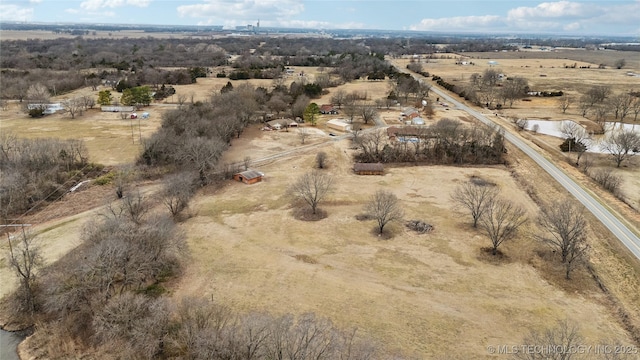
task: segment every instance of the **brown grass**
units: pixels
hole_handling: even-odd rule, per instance
[[[185,222],[193,255],[192,262],[173,293],[210,295],[240,311],[265,310],[277,313],[312,311],[331,318],[342,327],[357,326],[366,335],[381,341],[390,349],[399,349],[419,357],[445,356],[453,351],[469,358],[486,357],[485,346],[495,343],[518,344],[530,328],[540,329],[569,314],[581,325],[587,338],[592,340],[613,336],[627,343],[629,339],[607,307],[597,301],[599,290],[592,287],[578,294],[552,284],[545,277],[544,270],[531,267],[530,262],[537,256],[530,250],[538,246],[524,235],[500,248],[503,255],[497,262],[482,250],[490,242],[470,226],[466,215],[452,212],[448,194],[460,182],[475,176],[497,184],[506,196],[524,205],[533,216],[537,208],[504,168],[403,167],[390,169],[384,177],[355,176],[348,169],[349,159],[342,150],[348,143],[340,143],[328,152],[335,166],[331,170],[337,186],[329,201],[321,205],[329,217],[315,222],[299,222],[289,214],[288,205],[280,202],[284,190],[292,178],[310,168],[314,158],[311,154],[268,165],[262,168],[269,180],[252,186],[233,183],[216,195],[198,199],[196,207],[209,210]],[[382,242],[370,234],[372,223],[354,218],[375,188],[384,188],[399,196],[409,218],[428,218],[439,230],[424,237],[404,230],[400,224],[393,228],[394,238]],[[260,208],[242,204],[242,212],[215,205],[223,199],[246,204],[260,203]],[[244,151],[234,145],[232,151]]]
[[[383,177],[355,176],[351,171],[349,140],[324,147],[337,186],[327,201],[321,204],[328,217],[312,222],[298,221],[291,215],[289,199],[283,194],[293,178],[313,168],[315,151],[271,161],[257,167],[266,174],[265,181],[252,186],[229,181],[215,191],[195,199],[193,207],[194,216],[181,224],[188,235],[192,257],[182,277],[170,292],[176,297],[191,295],[211,297],[240,311],[263,310],[279,314],[311,311],[330,318],[341,327],[359,327],[361,335],[379,340],[390,350],[400,350],[420,358],[447,357],[453,352],[464,358],[487,358],[486,345],[519,344],[530,329],[541,330],[568,316],[579,324],[588,343],[598,343],[603,339],[616,338],[628,345],[632,340],[630,334],[640,318],[640,270],[602,226],[591,218],[592,268],[608,289],[604,294],[585,267],[575,270],[572,282],[567,282],[547,250],[526,234],[534,229],[532,225],[516,239],[501,246],[502,258],[495,262],[482,250],[490,241],[471,227],[466,214],[452,210],[448,194],[460,183],[478,177],[496,184],[503,195],[525,207],[532,218],[539,209],[529,194],[534,194],[544,201],[566,195],[550,178],[514,149],[510,149],[510,170],[503,167],[390,167]],[[377,189],[390,190],[402,201],[407,218],[425,218],[438,229],[425,237],[402,229],[401,225],[392,228],[394,237],[387,241],[379,241],[369,233],[373,222],[355,219],[368,197]],[[262,132],[255,126],[244,133],[224,156],[223,162],[241,161],[247,155],[257,159],[298,147],[300,142],[295,132]],[[79,237],[79,222],[70,222],[46,232],[49,240],[73,245]],[[541,117],[556,118],[557,114],[547,107],[551,104],[534,103],[529,111],[519,104],[520,110],[535,112]],[[373,98],[387,91],[385,82],[362,82],[360,87],[370,89]],[[433,121],[443,117],[466,117],[462,112],[437,107]],[[214,89],[221,84],[213,80],[181,91]],[[329,138],[320,124],[310,141],[322,142]],[[28,119],[10,119],[23,133],[30,130],[23,123]],[[439,70],[427,70],[442,76],[446,73],[444,67]],[[452,71],[460,71],[461,67],[444,64]],[[41,132],[57,123],[32,130]],[[122,129],[118,139],[127,139]],[[391,111],[387,117],[398,117]]]

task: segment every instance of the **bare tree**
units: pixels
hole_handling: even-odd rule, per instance
[[[50,98],[50,94],[47,87],[40,83],[37,83],[30,86],[27,91],[27,98],[30,103],[34,103],[43,104],[48,103]]]
[[[40,248],[34,235],[25,231],[23,227],[21,233],[12,239],[7,232],[9,247],[9,263],[11,267],[20,280],[19,305],[19,309],[32,313],[36,310],[34,287],[35,285],[37,272],[43,264],[43,259],[40,252]]]
[[[383,190],[378,190],[370,199],[370,200],[365,206],[365,212],[377,221],[378,227],[378,233],[382,234],[385,225],[392,221],[398,221],[402,219],[404,215],[404,213],[400,205],[398,198],[391,192]]]
[[[333,180],[331,176],[317,171],[313,171],[300,176],[292,186],[289,191],[294,197],[307,203],[311,208],[313,214],[316,214],[318,204],[327,194],[331,189]]]
[[[585,342],[579,333],[579,329],[577,325],[567,320],[558,321],[554,328],[549,329],[542,333],[535,331],[531,331],[523,340],[523,344],[530,346],[534,346],[541,351],[519,351],[514,354],[514,359],[529,360],[569,360],[575,357],[573,352],[567,350],[577,348]],[[568,351],[557,351],[557,349],[565,349]]]
[[[317,153],[316,158],[316,167],[320,169],[324,169],[326,167],[326,163],[327,155],[325,152],[321,151]]]
[[[593,106],[594,114],[595,116],[594,121],[604,127],[604,123],[606,120],[607,115],[611,112],[609,106],[600,104],[594,107]]]
[[[417,94],[420,99],[422,100],[428,97],[432,87],[432,85],[428,83],[421,81],[419,81],[419,85],[417,90]]]
[[[200,137],[189,139],[183,146],[178,157],[184,162],[198,172],[199,179],[203,185],[207,184],[209,180],[209,173],[217,163],[226,145],[216,138],[212,139],[207,139]]]
[[[374,121],[378,114],[376,109],[375,106],[367,104],[363,104],[365,105],[360,106],[360,116],[362,117],[364,124],[368,124],[369,121]]]
[[[634,122],[638,120],[638,116],[640,115],[640,97],[636,96],[635,95],[634,99],[631,104],[631,110],[634,114]]]
[[[596,105],[599,105],[604,103],[611,93],[611,88],[608,86],[600,85],[596,85],[589,88],[585,94],[584,100],[592,107]]]
[[[195,177],[190,173],[179,173],[170,176],[165,180],[162,191],[162,200],[174,218],[187,208],[194,193],[194,183]]]
[[[116,194],[118,198],[123,198],[125,191],[130,183],[132,179],[134,172],[133,168],[130,166],[125,166],[115,171],[114,183],[116,190]]]
[[[169,331],[170,319],[170,310],[166,299],[151,299],[147,296],[124,293],[123,295],[112,298],[105,306],[98,310],[93,318],[92,325],[95,332],[94,338],[102,344],[106,344],[112,352],[111,356],[118,355],[128,358],[154,358],[162,352],[163,343],[165,335]]]
[[[70,98],[72,99],[65,100],[63,104],[65,109],[69,114],[71,117],[71,119],[75,119],[75,116],[81,113],[84,107],[82,100],[79,98]]]
[[[285,95],[279,94],[281,93],[277,93],[273,95],[272,95],[270,99],[268,100],[266,104],[267,108],[272,110],[273,111],[278,115],[287,109],[289,105],[285,99]]]
[[[187,95],[182,93],[181,93],[177,95],[177,102],[179,106],[180,107],[181,107],[186,103],[187,99]]]
[[[352,126],[352,130],[351,132],[353,144],[354,142],[356,145],[359,144],[360,138],[361,133],[362,135],[362,127],[363,127],[361,123],[354,123]]]
[[[353,98],[347,97],[344,103],[343,114],[348,118],[349,122],[349,123],[353,123],[354,118],[358,114],[360,109]]]
[[[606,190],[610,192],[614,195],[619,197],[622,195],[621,192],[622,178],[618,175],[614,174],[612,169],[607,168],[595,170],[592,174],[588,173],[596,182]]]
[[[513,120],[513,121],[518,131],[526,130],[528,126],[529,121],[525,118],[517,118]]]
[[[299,126],[298,129],[298,135],[302,144],[304,144],[306,139],[310,136],[310,134],[307,128],[303,126]]]
[[[614,113],[614,118],[617,119],[619,118],[620,122],[623,122],[625,118],[629,115],[629,113],[632,109],[632,105],[635,98],[628,93],[620,93],[611,97],[609,102]]]
[[[249,156],[245,156],[243,160],[244,171],[249,170],[251,163],[251,157]]]
[[[568,149],[569,152],[573,151],[577,153],[576,166],[579,166],[580,159],[587,149],[585,142],[591,138],[588,133],[584,127],[577,123],[572,121],[563,121],[560,126],[560,131],[566,139],[568,139],[569,148]],[[576,145],[572,149],[571,146],[572,143]]]
[[[150,205],[148,200],[138,191],[134,193],[130,194],[122,199],[122,209],[125,215],[134,223],[138,225],[142,223],[144,217],[150,209]]]
[[[526,213],[524,209],[507,200],[496,198],[488,204],[484,210],[479,220],[480,227],[491,241],[492,245],[492,254],[496,256],[498,247],[506,241],[511,239],[517,235],[519,228],[527,222]]]
[[[579,102],[579,107],[581,116],[586,118],[592,108],[592,106],[585,98],[585,96],[582,96]]]
[[[616,163],[617,167],[619,167],[623,161],[628,159],[640,151],[640,135],[632,130],[620,129],[622,130],[614,130],[613,134],[612,134],[601,143],[601,149],[607,152],[613,159]]]
[[[553,203],[542,207],[538,219],[538,223],[545,232],[545,235],[535,235],[535,238],[548,245],[555,251],[560,253],[562,262],[566,267],[566,278],[568,279],[573,265],[580,256],[584,255],[585,246],[585,242],[587,234],[587,223],[584,217],[582,209],[566,201],[557,201]]]
[[[344,103],[346,99],[346,95],[347,95],[345,91],[341,89],[339,89],[332,95],[331,100],[334,105],[338,106],[339,110],[341,108]]]
[[[96,100],[95,97],[89,94],[85,94],[80,97],[80,100],[84,109],[85,110],[93,108],[96,104]]]
[[[566,112],[573,103],[573,98],[570,96],[566,94],[563,94],[559,99],[559,104],[563,114],[567,113]]]
[[[302,118],[304,114],[305,110],[309,104],[311,100],[308,96],[304,95],[300,95],[294,102],[291,107],[291,114],[293,118],[294,119],[298,118],[296,117]]]
[[[470,211],[473,221],[473,226],[477,228],[478,221],[483,214],[485,210],[495,199],[498,194],[498,189],[494,186],[489,184],[477,185],[472,182],[467,182],[462,185],[458,186],[451,195],[451,198],[456,204],[465,208]]]
[[[509,103],[509,105],[511,108],[514,102],[526,96],[526,90],[528,87],[528,83],[526,79],[519,77],[514,77],[516,78],[511,78],[504,82],[499,94],[503,101],[503,104]]]

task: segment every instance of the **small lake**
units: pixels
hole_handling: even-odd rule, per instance
[[[25,338],[21,333],[17,333],[0,330],[0,360],[19,360],[17,352],[17,347],[20,342]]]

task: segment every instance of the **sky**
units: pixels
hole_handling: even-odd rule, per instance
[[[0,21],[96,23],[121,24],[194,25],[222,25],[229,29],[239,25],[256,24],[259,19],[261,27],[284,27],[322,29],[356,29],[407,30],[473,33],[497,33],[501,34],[544,33],[563,35],[640,36],[640,0],[559,1],[487,0],[474,1],[464,0],[437,1],[433,0],[394,1],[388,0],[181,0],[0,0]]]

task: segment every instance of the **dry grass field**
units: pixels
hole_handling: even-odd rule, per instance
[[[362,334],[375,339],[387,348],[424,358],[486,358],[488,345],[519,344],[530,329],[543,329],[568,316],[578,323],[589,342],[597,343],[598,339],[617,338],[624,342],[630,341],[611,314],[602,295],[584,271],[577,272],[573,284],[566,290],[554,285],[553,276],[530,265],[537,261],[533,251],[538,248],[526,234],[504,247],[505,259],[498,261],[481,251],[489,241],[470,226],[468,217],[452,208],[449,194],[459,184],[476,175],[500,185],[502,194],[525,207],[531,217],[538,209],[504,167],[467,168],[434,166],[389,168],[384,176],[357,176],[352,173],[349,143],[345,141],[324,147],[330,161],[328,171],[334,178],[334,190],[322,207],[330,215],[318,222],[305,222],[294,219],[286,188],[296,177],[312,169],[315,150],[259,167],[266,175],[266,180],[255,185],[228,182],[214,194],[200,197],[192,209],[198,214],[185,223],[191,251],[190,265],[172,292],[175,297],[196,294],[213,298],[240,311],[266,311],[278,314],[312,312],[330,318],[342,328],[357,327]],[[355,220],[366,201],[378,188],[392,191],[401,201],[407,219],[420,219],[434,225],[435,231],[425,235],[418,235],[395,223],[391,228],[393,238],[384,241],[372,232],[374,222]],[[233,145],[231,152],[249,153],[263,146],[262,141],[251,141],[240,146]]]
[[[299,152],[255,167],[266,174],[265,181],[251,186],[229,180],[216,189],[206,189],[195,199],[191,210],[195,215],[181,225],[187,233],[191,256],[182,276],[166,287],[175,299],[190,295],[212,298],[241,312],[266,311],[278,314],[311,312],[329,318],[342,328],[356,327],[360,335],[374,339],[390,352],[400,352],[420,358],[462,359],[495,358],[486,351],[488,345],[519,345],[530,329],[542,330],[567,317],[579,325],[587,346],[616,341],[632,345],[631,334],[625,331],[620,314],[584,267],[577,270],[571,283],[564,280],[559,268],[539,256],[542,247],[531,240],[532,223],[517,239],[501,247],[505,256],[498,260],[480,250],[490,242],[470,225],[468,216],[453,207],[449,195],[455,187],[475,175],[498,184],[503,196],[524,206],[532,220],[539,209],[527,193],[523,177],[544,200],[566,196],[512,148],[509,157],[510,167],[454,167],[436,166],[388,167],[384,176],[356,176],[351,172],[352,154],[350,140],[332,141],[323,123],[334,116],[323,116],[304,144],[319,144],[316,148],[301,147],[297,130],[278,132],[261,131],[257,125],[248,128],[223,156],[222,162],[239,162],[247,156],[258,159],[299,148]],[[85,138],[92,161],[110,165],[132,162],[139,150],[139,134],[149,135],[159,126],[162,112],[174,107],[172,98],[148,108],[152,118],[141,121],[139,133],[135,120],[132,144],[131,120],[121,120],[118,114],[91,111],[74,120],[59,114],[35,120],[18,111],[17,104],[0,114],[0,131],[11,130],[24,137]],[[615,296],[637,320],[640,315],[638,268],[626,266],[618,256],[619,248],[609,245],[600,224],[591,224],[594,266]],[[320,206],[329,216],[313,223],[295,220],[286,190],[296,177],[312,169],[317,151],[328,153],[328,167],[325,171],[334,177],[332,194]],[[563,77],[578,86],[575,74],[590,76],[610,84],[630,85],[620,70],[559,69],[565,59],[498,59],[502,70],[509,75],[526,76],[532,85],[551,86],[551,76]],[[374,222],[355,220],[369,196],[379,189],[391,191],[400,199],[407,218],[423,220],[435,226],[433,232],[419,236],[399,224],[390,225],[391,239],[384,240],[373,233]],[[47,260],[52,262],[78,245],[82,223],[94,213],[87,212],[41,224],[38,228],[50,249]],[[463,67],[448,59],[437,59],[425,64],[425,70],[452,80],[465,82],[472,73],[485,71],[487,59],[474,60],[479,65]],[[553,119],[573,118],[573,113],[562,117],[550,101],[534,100],[504,111],[504,117],[514,114]],[[179,93],[203,101],[225,84],[229,79],[206,78],[193,85],[175,87]],[[366,91],[371,100],[387,96],[389,84],[362,80],[340,87],[347,91]],[[638,164],[621,170],[634,181],[625,182],[625,191],[639,193]],[[437,106],[432,122],[444,117],[470,121],[462,111]],[[4,263],[0,264],[1,297],[9,291],[11,280]],[[380,114],[391,125],[401,110],[397,108]],[[251,80],[253,85],[271,87],[271,80]],[[557,147],[553,138],[535,135],[536,139]],[[319,104],[330,102],[330,93],[315,101]],[[580,89],[566,84],[568,92]],[[314,69],[305,71],[312,80]]]
[[[148,137],[160,126],[162,113],[166,111],[169,107],[157,106],[151,106],[139,112],[147,111],[151,114],[149,119],[133,120],[129,119],[123,120],[119,113],[101,112],[98,107],[87,111],[82,115],[72,119],[67,114],[55,114],[36,119],[29,117],[17,103],[12,103],[7,111],[0,111],[0,132],[13,132],[20,137],[31,138],[83,139],[89,152],[90,161],[107,165],[116,165],[134,162],[141,149],[141,138]]]

